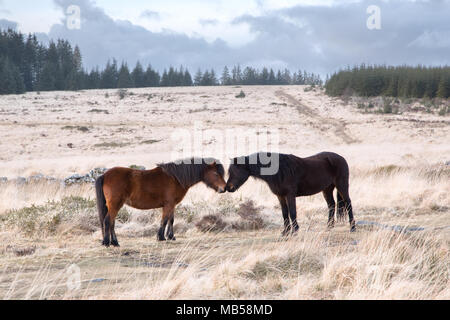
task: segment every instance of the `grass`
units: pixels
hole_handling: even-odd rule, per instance
[[[60,129],[67,130],[77,130],[85,133],[90,131],[88,127],[84,126],[77,126],[67,125],[63,127]]]
[[[127,143],[109,142],[101,142],[103,143],[94,144],[93,146],[97,148],[118,148],[123,147],[128,145]]]
[[[18,256],[8,249],[2,259],[3,283],[0,292],[1,298],[80,299],[238,299],[369,299],[449,299],[449,258],[448,243],[427,233],[408,235],[385,231],[366,232],[353,235],[342,231],[329,233],[321,231],[308,231],[303,228],[295,238],[281,239],[275,231],[266,230],[235,233],[214,233],[181,235],[176,242],[160,243],[153,238],[120,238],[122,248],[103,249],[93,237],[77,237],[75,242],[67,242],[61,250],[53,244],[53,238],[39,244],[34,253]],[[74,263],[82,272],[78,289],[71,291],[67,286],[67,271]],[[357,245],[349,245],[355,237],[359,239]],[[17,261],[27,268],[17,268]]]
[[[424,231],[403,233],[388,229],[357,226],[357,233],[349,233],[347,224],[338,224],[331,232],[326,229],[326,206],[321,197],[298,198],[300,232],[295,237],[280,238],[282,224],[279,207],[267,207],[261,199],[272,196],[265,192],[258,198],[241,197],[250,194],[245,188],[234,195],[215,196],[213,201],[199,200],[183,202],[175,211],[175,242],[159,243],[155,238],[161,215],[160,209],[144,211],[126,208],[120,212],[115,228],[122,247],[105,249],[100,244],[101,234],[94,200],[82,196],[68,197],[38,205],[31,205],[1,214],[0,244],[2,281],[0,288],[0,298],[43,299],[268,299],[450,299],[449,280],[450,250],[449,229],[448,220],[450,204],[447,195],[449,172],[444,168],[431,166],[423,169],[388,165],[362,170],[353,170],[352,191],[356,220],[378,221],[387,224],[426,226]],[[67,271],[74,264],[81,269],[81,279],[78,290],[70,290],[67,286]],[[249,190],[258,190],[257,185],[252,185]],[[191,194],[205,194],[200,190]]]
[[[49,201],[42,205],[33,205],[19,209],[11,210],[0,216],[0,220],[4,227],[13,229],[29,237],[43,237],[61,232],[61,228],[66,228],[75,229],[79,231],[91,232],[96,231],[99,224],[96,205],[96,201],[91,199],[87,199],[80,197],[73,196],[64,198],[60,201]],[[121,222],[127,222],[130,217],[130,213],[124,208],[119,213],[117,219]]]
[[[150,140],[145,140],[140,143],[145,144],[152,144],[157,143],[163,140],[152,139],[148,139]]]
[[[95,108],[90,110],[87,112],[92,113],[100,113],[109,114],[109,111],[104,109],[97,109]]]
[[[450,191],[448,148],[445,144],[446,119],[437,117],[437,111],[447,102],[427,103],[433,114],[426,114],[419,101],[411,99],[411,109],[400,99],[391,105],[399,104],[402,115],[384,117],[368,114],[369,121],[357,110],[333,105],[341,102],[303,92],[301,87],[282,87],[285,91],[301,100],[318,114],[340,121],[348,134],[359,135],[361,143],[347,145],[335,136],[334,130],[285,108],[276,118],[263,112],[233,117],[236,112],[248,108],[272,111],[279,108],[269,102],[278,101],[271,88],[243,87],[231,95],[228,88],[201,88],[209,96],[198,106],[198,93],[186,100],[186,113],[193,109],[203,112],[191,115],[173,114],[173,121],[161,127],[158,122],[169,119],[159,113],[149,120],[130,112],[125,121],[115,113],[95,124],[95,139],[89,140],[87,134],[79,142],[73,141],[77,146],[116,141],[104,153],[89,147],[82,154],[65,148],[68,141],[59,142],[63,148],[55,149],[53,139],[72,115],[51,114],[56,130],[45,132],[49,138],[36,140],[46,127],[27,116],[24,121],[32,126],[5,135],[2,175],[9,177],[0,187],[0,299],[346,299],[449,299]],[[282,130],[280,151],[305,156],[324,150],[335,151],[347,157],[350,167],[350,193],[357,222],[368,221],[367,225],[358,224],[356,233],[349,233],[348,223],[339,224],[332,230],[327,231],[327,206],[321,194],[296,198],[300,230],[297,236],[286,238],[280,236],[283,224],[278,200],[264,183],[250,179],[235,193],[217,194],[200,183],[192,188],[175,211],[175,234],[178,241],[156,242],[156,235],[161,219],[161,209],[138,210],[127,207],[119,215],[115,225],[121,248],[105,248],[101,246],[101,233],[95,205],[95,191],[92,184],[65,186],[56,181],[13,180],[17,175],[28,177],[38,173],[63,178],[75,172],[83,173],[96,166],[112,167],[116,165],[145,164],[151,168],[155,162],[167,160],[175,144],[168,143],[151,153],[137,149],[143,139],[163,137],[174,127],[182,126],[196,118],[215,128],[253,128],[260,133],[271,127]],[[69,110],[89,119],[85,101],[100,101],[95,107],[106,110],[117,98],[116,90],[103,100],[104,91],[88,93],[98,97],[80,100]],[[140,97],[147,89],[136,89],[137,94],[128,102],[136,111],[141,104],[142,115],[148,112],[147,96]],[[382,107],[382,98],[359,100],[371,114]],[[79,288],[67,287],[69,275],[79,267]],[[241,89],[252,93],[245,105],[238,105],[235,96]],[[154,102],[171,93],[171,89],[154,89]],[[220,106],[227,121],[221,122],[210,113]],[[402,232],[389,226],[422,227],[421,231]],[[118,106],[125,113],[128,109],[126,97]],[[113,149],[128,141],[133,142],[128,149]],[[212,216],[214,231],[203,220]],[[54,97],[47,94],[50,112]],[[184,98],[177,95],[177,101],[184,104]],[[39,144],[39,140],[50,140],[45,144]],[[24,106],[20,100],[19,113]],[[115,134],[115,139],[104,139]]]

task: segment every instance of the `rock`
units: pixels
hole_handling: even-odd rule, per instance
[[[27,178],[27,182],[37,182],[45,179],[45,176],[44,175],[39,173],[39,174],[34,175]]]
[[[85,177],[78,174],[74,174],[74,175],[68,177],[64,179],[64,183],[67,185],[70,185],[78,183],[82,183]]]
[[[146,170],[146,167],[144,166],[135,165],[131,165],[130,167],[129,165],[129,168],[139,170]]]
[[[450,166],[450,161],[447,161],[445,164],[445,165]]]
[[[8,181],[7,177],[0,177],[0,183],[7,183]]]
[[[107,168],[95,168],[91,170],[90,169],[89,176],[91,177],[95,180],[102,175],[107,171]]]
[[[105,168],[96,168],[91,170],[90,171],[90,172],[84,175],[75,174],[66,178],[63,180],[65,185],[79,184],[84,183],[94,183],[97,178],[107,171],[107,169]]]
[[[28,180],[24,177],[18,177],[15,179],[17,184],[20,185],[25,184],[27,181]]]

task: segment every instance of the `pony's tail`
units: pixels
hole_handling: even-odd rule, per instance
[[[98,211],[100,222],[100,224],[102,228],[102,233],[104,230],[103,223],[108,211],[106,204],[106,201],[103,190],[104,179],[104,175],[101,175],[103,176],[98,177],[95,183],[96,192],[97,204]]]

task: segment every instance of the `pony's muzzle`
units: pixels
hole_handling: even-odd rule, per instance
[[[237,191],[236,190],[236,188],[231,184],[227,184],[226,189],[226,191],[231,192]]]
[[[221,187],[218,187],[217,190],[218,193],[225,193],[225,189]]]

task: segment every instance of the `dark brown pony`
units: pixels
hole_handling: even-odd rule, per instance
[[[337,188],[337,218],[343,221],[345,209],[348,213],[350,225],[350,231],[355,231],[355,222],[353,217],[351,201],[349,195],[349,168],[345,159],[336,153],[324,152],[305,158],[300,158],[292,155],[261,152],[249,156],[232,159],[229,169],[229,176],[226,187],[227,191],[234,192],[251,176],[266,182],[271,190],[278,198],[281,206],[284,223],[283,236],[298,230],[296,207],[296,197],[312,195],[322,191],[328,206],[328,225],[331,229],[334,225],[335,203],[332,192]],[[261,174],[261,169],[275,166],[274,161],[278,161],[276,174],[268,175]]]
[[[161,241],[167,240],[164,235],[167,224],[167,237],[171,240],[176,240],[173,233],[174,209],[177,204],[182,201],[189,188],[201,181],[221,194],[225,191],[224,168],[216,159],[208,158],[204,159],[192,158],[186,160],[163,164],[159,164],[153,170],[138,170],[120,167],[111,168],[96,180],[97,205],[103,234],[103,245],[107,246],[112,245],[119,246],[114,229],[115,219],[121,207],[125,204],[138,209],[145,209],[162,208],[162,217],[157,239]]]

